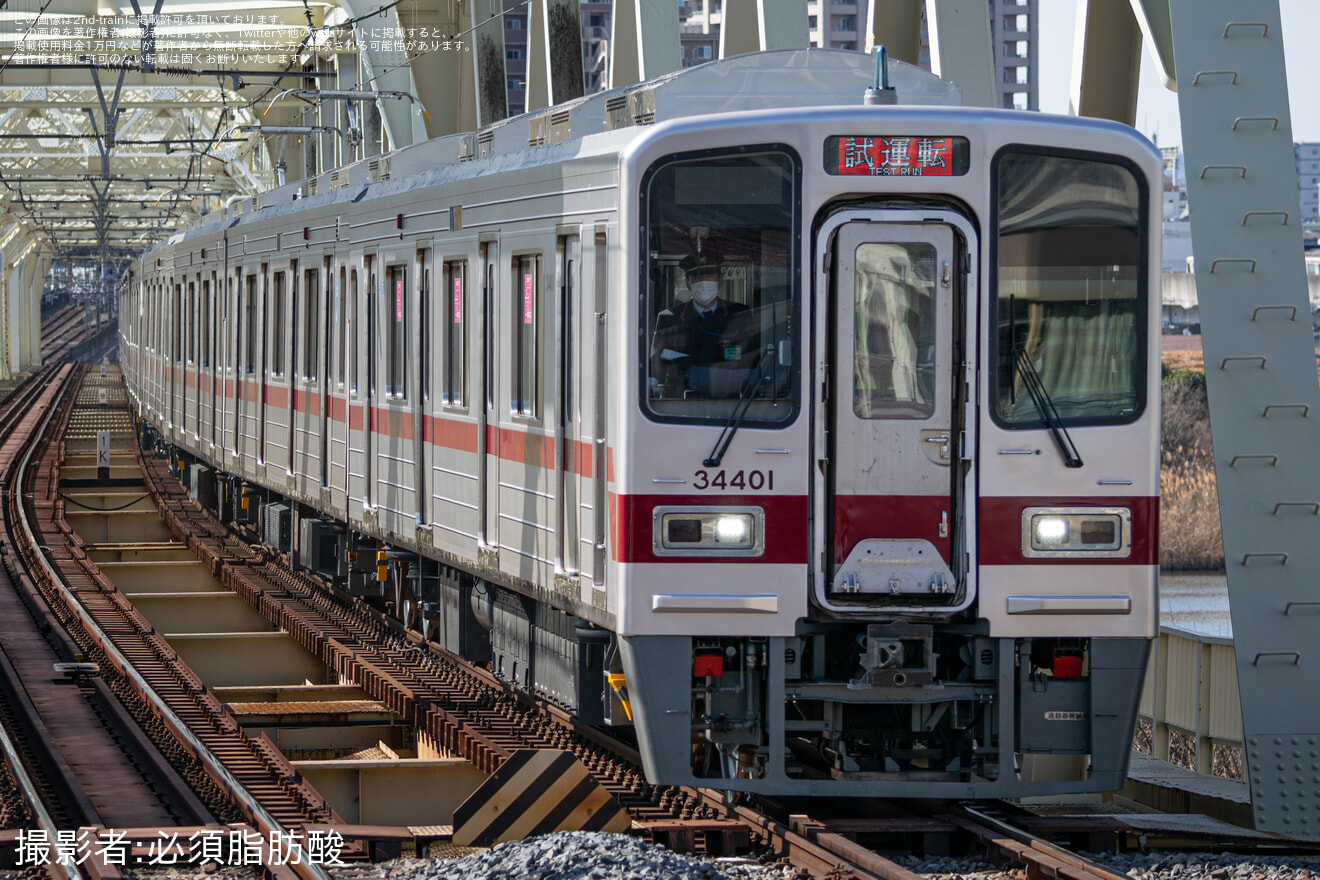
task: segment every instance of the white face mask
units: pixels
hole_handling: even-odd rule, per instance
[[[700,281],[692,284],[690,288],[693,300],[701,308],[708,308],[716,301],[718,294],[718,281]]]

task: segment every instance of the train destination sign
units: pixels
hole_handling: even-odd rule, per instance
[[[961,176],[967,174],[969,163],[968,139],[959,137],[846,135],[827,137],[825,144],[825,171],[832,175],[899,176]]]

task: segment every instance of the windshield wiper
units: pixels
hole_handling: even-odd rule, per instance
[[[766,372],[776,362],[775,345],[768,345],[756,368],[744,383],[733,412],[723,428],[710,455],[703,462],[703,466],[709,468],[719,467],[736,432],[740,426],[751,403],[756,390],[764,379]]]
[[[1068,468],[1079,468],[1084,466],[1077,449],[1066,429],[1055,405],[1034,365],[1023,347],[1014,346],[1013,355],[1017,369],[1021,374],[1024,386],[1046,425],[1051,432]]]

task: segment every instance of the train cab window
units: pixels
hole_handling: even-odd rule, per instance
[[[317,379],[317,359],[320,351],[319,344],[319,324],[320,308],[319,269],[305,269],[301,300],[303,312],[302,377],[304,381],[313,382]]]
[[[442,396],[444,404],[452,406],[463,406],[466,400],[468,359],[466,327],[467,323],[467,261],[451,261],[444,264],[444,294],[443,301],[445,350],[443,365],[443,380]]]
[[[992,346],[994,417],[1006,427],[1039,428],[1052,404],[1064,425],[1120,424],[1138,418],[1144,406],[1146,285],[1147,189],[1134,168],[1116,157],[1039,151],[1017,146],[1002,151],[993,162],[995,285]]]
[[[388,286],[382,303],[388,313],[383,317],[386,330],[386,394],[391,397],[402,398],[406,396],[405,374],[407,294],[406,267],[401,264],[387,267]]]
[[[855,253],[855,306],[853,392],[853,409],[858,418],[928,418],[934,413],[935,389],[936,249],[928,243],[864,242]]]
[[[771,426],[789,423],[796,411],[799,287],[796,266],[800,161],[785,148],[763,147],[730,152],[677,155],[661,160],[648,171],[642,183],[642,212],[645,219],[644,338],[648,341],[641,353],[642,392],[649,415],[659,420],[727,420],[746,403],[744,423]]]
[[[270,340],[271,348],[270,373],[276,377],[282,377],[285,371],[284,358],[286,345],[285,308],[286,272],[274,272],[272,278],[270,318],[271,336]]]
[[[539,335],[540,307],[541,259],[539,255],[515,257],[513,319],[514,336],[513,343],[514,367],[511,409],[517,415],[533,418],[539,417],[540,407]]]

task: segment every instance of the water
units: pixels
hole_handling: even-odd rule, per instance
[[[1232,638],[1226,575],[1222,573],[1161,573],[1159,580],[1159,609],[1161,625],[1171,626],[1210,636]]]

